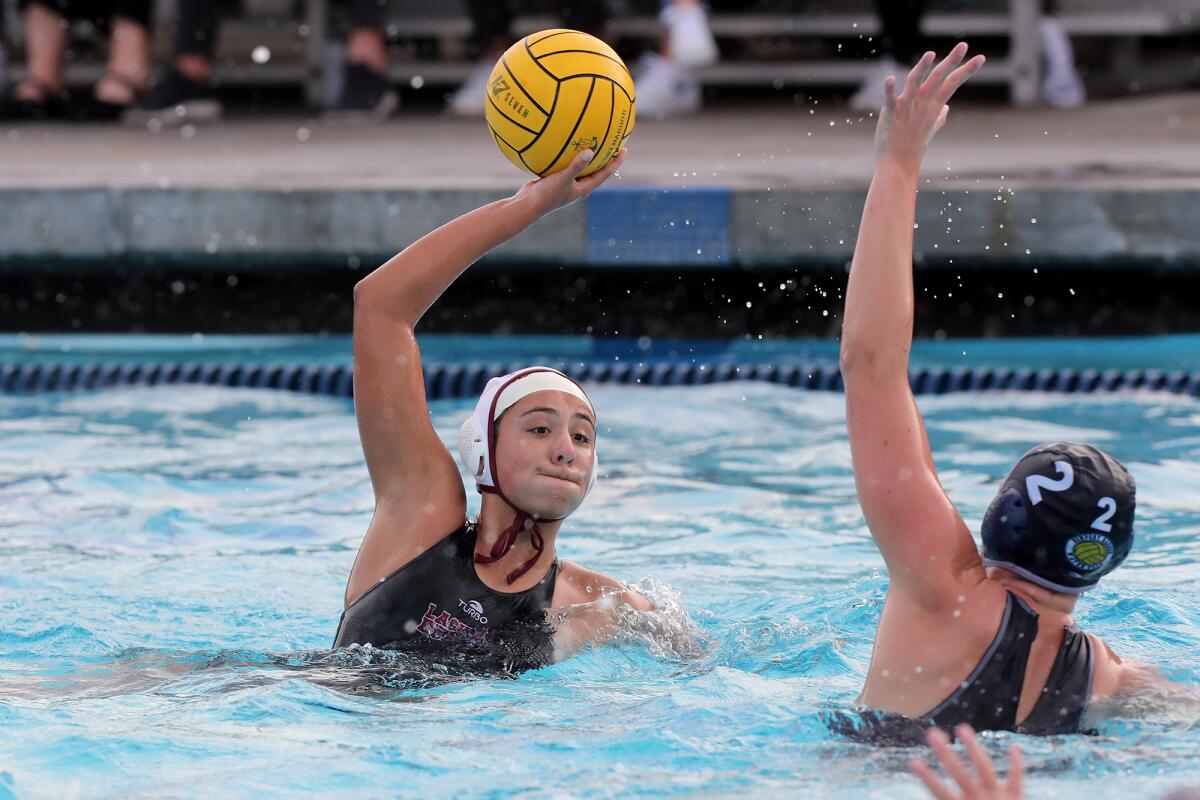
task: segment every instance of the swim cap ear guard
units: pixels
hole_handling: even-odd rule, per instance
[[[1088,444],[1057,443],[1032,449],[1013,467],[984,516],[981,528],[984,566],[1002,567],[1051,590],[1071,594],[1085,593],[1123,562],[1132,548],[1136,488],[1132,477],[1121,463]]]

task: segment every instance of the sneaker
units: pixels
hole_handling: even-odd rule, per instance
[[[153,125],[176,126],[188,123],[213,123],[221,118],[223,107],[209,83],[195,81],[172,65],[160,76],[146,94],[122,114],[122,122],[128,125],[141,126]]]
[[[1068,35],[1060,22],[1054,18],[1046,17],[1041,22],[1041,32],[1045,69],[1045,75],[1041,91],[1043,101],[1050,106],[1060,108],[1078,108],[1086,102],[1086,91],[1074,64],[1073,49]]]
[[[484,115],[487,103],[488,80],[494,65],[483,59],[474,66],[466,79],[451,97],[447,105],[447,111],[452,115],[464,117],[480,117]]]
[[[345,74],[340,97],[332,109],[326,114],[326,118],[348,122],[373,122],[385,120],[393,114],[399,106],[399,94],[391,85],[386,75],[377,72],[364,64],[347,62],[345,66]]]
[[[639,118],[648,117],[660,119],[696,113],[701,108],[701,88],[699,82],[694,76],[671,61],[655,53],[644,53],[635,67],[635,80],[637,113]]]
[[[704,9],[698,5],[684,6],[673,4],[666,7],[661,14],[661,21],[667,28],[670,58],[673,62],[684,69],[696,69],[713,64],[718,60],[719,51],[710,29]]]
[[[852,110],[864,113],[873,112],[878,113],[882,108],[885,102],[885,84],[887,77],[895,75],[898,81],[902,80],[901,67],[893,58],[885,55],[869,73],[853,96],[849,99],[849,105]]]

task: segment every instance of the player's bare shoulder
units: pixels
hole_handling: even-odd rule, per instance
[[[568,560],[562,560],[553,598],[553,607],[558,608],[595,602],[603,598],[611,598],[622,601],[636,610],[643,611],[653,609],[653,604],[640,593],[617,580]]]
[[[1106,642],[1093,634],[1087,634],[1093,646],[1093,674],[1092,691],[1094,697],[1120,699],[1144,694],[1162,687],[1166,682],[1160,672],[1153,666],[1118,656]]]

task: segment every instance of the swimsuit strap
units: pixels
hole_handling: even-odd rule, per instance
[[[1080,732],[1091,695],[1094,666],[1094,654],[1090,637],[1074,626],[1066,628],[1052,668],[1035,706],[1020,727],[1020,732],[1039,735]]]
[[[1030,650],[1038,629],[1037,616],[1027,604],[1011,592],[1007,592],[1005,609],[996,635],[973,671],[951,695],[921,718],[945,730],[950,730],[965,721],[978,730],[1013,730],[1016,726],[1016,717]]]

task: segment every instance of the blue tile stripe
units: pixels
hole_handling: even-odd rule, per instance
[[[663,189],[604,187],[587,198],[587,264],[594,266],[632,266],[720,267],[732,265],[731,207],[733,193],[727,188]]]
[[[93,390],[122,386],[143,386],[188,384],[269,389],[342,397],[352,397],[352,369],[347,365],[253,364],[249,363],[200,364],[201,363],[114,364],[13,363],[0,366],[0,394],[17,394]],[[1057,369],[962,368],[948,369],[935,367],[911,370],[910,383],[915,394],[939,394],[996,390],[1066,393],[1103,393],[1139,389],[1184,394],[1200,398],[1200,371]],[[779,365],[768,363],[697,363],[690,361],[638,364],[607,362],[558,364],[562,370],[581,382],[655,386],[699,385],[737,381],[763,381],[807,390],[840,391],[844,388],[838,366],[826,363]],[[489,379],[512,371],[523,365],[498,363],[492,364],[425,365],[426,390],[430,399],[475,398]]]

